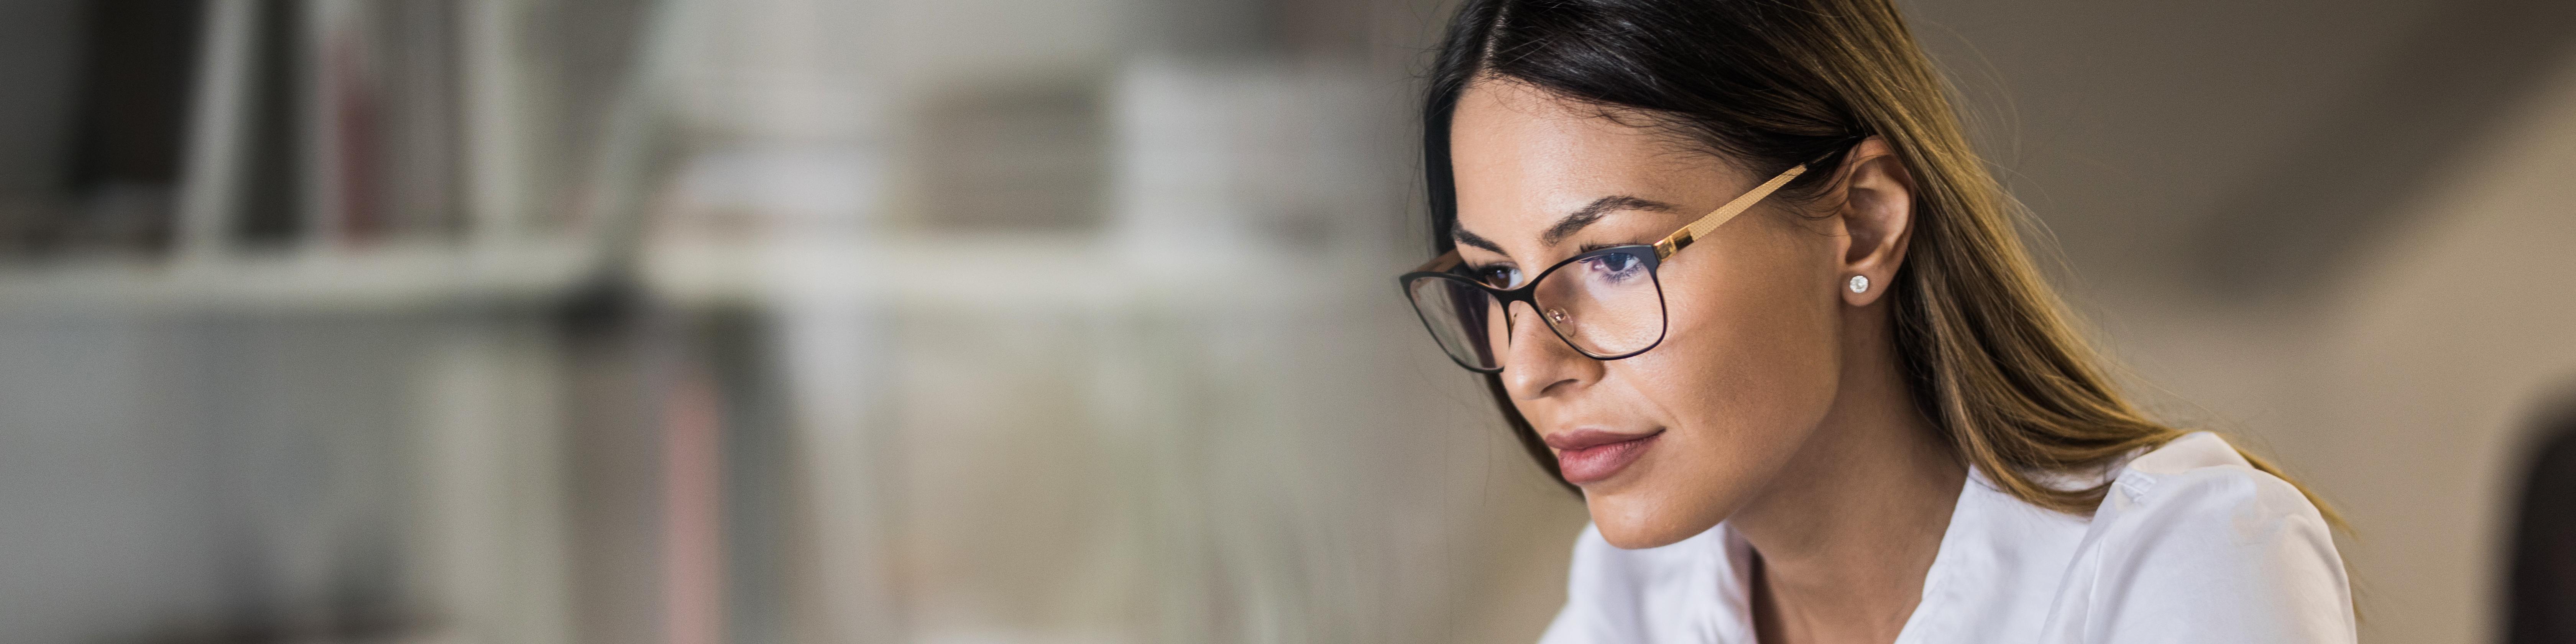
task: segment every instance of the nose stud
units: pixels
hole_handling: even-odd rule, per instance
[[[1858,275],[1851,277],[1848,283],[1849,290],[1854,293],[1865,293],[1869,287],[1869,281],[1866,276]]]

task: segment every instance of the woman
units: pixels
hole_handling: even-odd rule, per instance
[[[2149,420],[2117,391],[2032,266],[2011,222],[2013,204],[1968,148],[1937,75],[1887,0],[1468,0],[1449,25],[1425,108],[1424,150],[1437,259],[1402,280],[1425,324],[1454,360],[1485,375],[1511,427],[1543,468],[1580,490],[1593,520],[1576,544],[1567,602],[1543,642],[2329,642],[2355,639],[2348,584],[2325,517],[2300,488],[2211,433],[2189,433]]]

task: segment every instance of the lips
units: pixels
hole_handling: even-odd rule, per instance
[[[1556,451],[1561,473],[1567,482],[1579,485],[1612,477],[1645,453],[1662,434],[1662,430],[1645,433],[1621,433],[1595,429],[1580,429],[1544,436],[1544,442]]]

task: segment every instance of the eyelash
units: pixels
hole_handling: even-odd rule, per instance
[[[1493,271],[1506,270],[1519,270],[1514,265],[1504,263],[1479,266],[1471,266],[1467,269],[1473,274],[1481,278]],[[1616,244],[1592,243],[1578,247],[1576,254],[1586,253],[1610,247],[1636,244]]]

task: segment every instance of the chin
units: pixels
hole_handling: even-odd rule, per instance
[[[1586,500],[1592,520],[1606,542],[1621,549],[1639,549],[1665,546],[1700,534],[1715,526],[1723,517],[1723,513],[1702,517],[1702,510],[1713,504],[1679,502],[1675,498],[1695,495],[1663,494],[1631,485],[1617,491],[1597,493],[1587,489]]]

